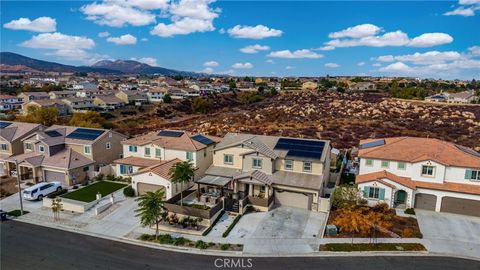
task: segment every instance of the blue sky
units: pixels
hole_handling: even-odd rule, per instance
[[[463,79],[480,78],[480,0],[440,1],[374,1],[370,2],[354,1],[309,1],[305,2],[267,1],[159,0],[105,0],[96,2],[86,1],[1,1],[1,50],[14,52],[39,59],[77,65],[89,65],[101,59],[134,59],[154,65],[182,70],[199,71],[237,75],[280,76],[366,75],[408,76],[435,78],[458,78]]]

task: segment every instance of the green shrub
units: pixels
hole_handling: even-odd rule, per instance
[[[48,198],[52,199],[63,194],[67,193],[69,191],[66,189],[61,189],[60,191],[56,191],[47,195],[47,199]]]
[[[115,181],[115,176],[112,174],[110,174],[106,176],[106,179],[110,181]]]
[[[233,228],[238,222],[240,219],[242,215],[237,215],[233,221],[227,229],[222,235],[223,238],[227,237],[230,232]]]
[[[142,234],[139,238],[140,240],[145,241],[151,241],[155,239],[155,236],[150,234]]]
[[[134,188],[133,190],[132,186],[126,186],[128,187],[124,188],[123,193],[126,197],[133,197],[135,195]]]
[[[415,215],[415,210],[412,208],[408,208],[406,209],[405,209],[404,213],[406,214]]]
[[[231,245],[227,243],[226,244],[222,244],[220,248],[222,249],[220,250],[226,250],[230,249]]]
[[[183,237],[177,237],[179,238],[174,238],[173,241],[173,245],[178,246],[183,246],[190,242],[190,240]]]
[[[8,215],[12,216],[17,217],[21,216],[21,212],[20,209],[16,209],[16,210],[11,211],[7,213]],[[24,209],[23,213],[24,215],[29,213],[29,211],[25,211]]]
[[[157,241],[161,244],[172,244],[173,242],[173,238],[168,234],[163,234],[165,235],[160,235],[159,234],[158,239]]]
[[[101,173],[99,174],[95,177],[95,180],[99,181],[103,180],[105,176],[103,176],[105,175]]]
[[[202,249],[207,249],[208,247],[207,243],[203,242],[205,241],[199,240],[195,243],[195,248]]]

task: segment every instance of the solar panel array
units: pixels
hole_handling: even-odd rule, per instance
[[[53,131],[46,131],[45,134],[46,134],[50,137],[58,137],[63,136],[62,134],[55,130],[51,130]]]
[[[192,139],[207,146],[215,143],[214,141],[202,135],[199,134],[194,136],[193,135]]]
[[[385,145],[385,141],[386,140],[383,139],[379,140],[363,144],[359,146],[360,151],[361,149],[365,149],[379,146],[384,145]]]
[[[163,130],[159,132],[159,136],[172,137],[180,137],[185,133],[178,131],[171,131],[167,130]]]
[[[13,123],[5,122],[0,122],[0,128],[4,128],[9,126]]]
[[[100,130],[89,129],[83,128],[77,128],[76,130],[66,136],[66,138],[74,139],[87,140],[94,140],[100,136],[104,131]]]
[[[276,150],[287,150],[287,157],[293,157],[311,159],[319,160],[321,158],[325,144],[324,142],[320,141],[307,140],[284,138],[280,138],[274,148]]]

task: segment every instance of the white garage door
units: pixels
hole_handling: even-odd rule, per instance
[[[55,182],[53,181],[59,182],[66,186],[67,184],[65,181],[65,173],[61,172],[52,171],[48,170],[44,170],[46,183],[47,182]]]
[[[300,193],[282,190],[275,190],[275,204],[278,205],[283,206],[287,206],[299,208],[311,210],[311,206],[312,202],[313,194],[304,193]]]
[[[137,189],[138,195],[142,195],[146,193],[147,192],[154,192],[158,190],[165,190],[165,187],[161,185],[157,185],[145,183],[138,183],[137,185]]]

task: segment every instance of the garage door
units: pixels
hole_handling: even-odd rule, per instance
[[[305,209],[311,210],[311,207],[313,195],[311,194],[307,194],[288,191],[279,190],[275,190],[275,204],[281,206],[287,206]]]
[[[446,212],[465,215],[478,216],[480,217],[480,200],[473,200],[465,199],[450,197],[443,197],[442,199],[441,212]]]
[[[428,210],[435,211],[436,203],[436,199],[437,199],[435,195],[419,193],[415,195],[415,208]]]
[[[52,182],[54,181],[62,183],[62,185],[67,186],[67,184],[65,181],[65,173],[61,172],[52,171],[48,170],[44,170],[45,176],[45,180],[48,182]]]
[[[138,195],[142,195],[146,193],[147,192],[154,192],[161,189],[164,190],[165,188],[164,186],[151,184],[143,183],[138,183],[137,185],[137,189]]]

